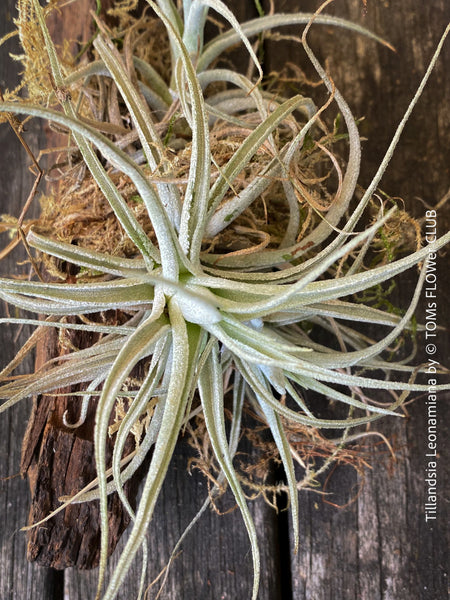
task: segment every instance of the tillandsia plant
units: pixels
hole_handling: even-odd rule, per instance
[[[81,384],[80,416],[74,424],[65,416],[65,427],[81,427],[91,403],[95,406],[95,457],[97,477],[90,486],[62,502],[60,511],[70,504],[99,499],[101,532],[100,565],[97,598],[113,599],[141,547],[146,554],[146,534],[180,431],[193,416],[201,414],[220,471],[216,486],[226,481],[233,492],[251,542],[254,573],[253,599],[257,597],[260,569],[257,534],[233,460],[237,450],[245,405],[269,427],[286,475],[296,548],[299,544],[298,524],[299,504],[293,452],[287,431],[292,424],[308,428],[342,430],[342,444],[352,428],[366,425],[383,416],[395,415],[410,392],[428,389],[414,380],[421,368],[385,358],[402,332],[410,328],[425,276],[424,260],[450,241],[450,232],[425,247],[373,266],[370,251],[386,233],[398,210],[380,201],[376,217],[367,226],[362,223],[402,131],[426,83],[448,31],[448,27],[373,180],[358,200],[354,199],[360,167],[360,135],[350,109],[307,43],[310,25],[325,23],[383,41],[355,24],[321,14],[271,14],[241,25],[221,0],[184,0],[179,10],[171,0],[146,0],[152,12],[133,20],[129,12],[137,2],[117,3],[119,22],[112,31],[98,19],[91,58],[71,67],[57,55],[39,0],[21,0],[18,24],[24,40],[33,36],[42,61],[25,83],[39,87],[27,100],[3,101],[0,110],[4,115],[27,115],[48,120],[69,133],[63,196],[47,202],[42,219],[27,229],[26,243],[49,272],[53,281],[1,279],[0,297],[15,307],[47,318],[8,318],[4,322],[35,325],[38,329],[1,375],[2,412],[27,397]],[[305,25],[301,39],[305,52],[329,92],[329,101],[321,109],[301,94],[286,98],[265,85],[262,70],[250,38],[276,26]],[[10,376],[45,328],[92,333],[92,343],[81,349],[74,346],[29,376]],[[413,299],[401,316],[360,302],[355,296],[421,264]],[[132,530],[109,582],[105,582],[108,547],[108,496],[116,491],[132,519]],[[334,138],[320,117],[331,102],[336,103],[346,127],[349,150],[345,169],[330,151]],[[84,196],[89,188],[112,220],[110,230],[84,226],[74,172]],[[223,52],[241,41],[254,65],[247,76],[216,63]],[[346,418],[318,418],[306,392],[317,392],[347,408]],[[167,49],[152,57],[142,44],[148,24],[164,24]],[[134,512],[123,487],[149,456],[141,498]],[[205,45],[202,35],[210,8],[231,26]],[[382,339],[374,342],[357,329],[361,322],[389,329]],[[364,390],[387,390],[394,399],[386,406],[372,401]],[[231,421],[227,427],[225,391],[232,386]],[[327,332],[327,344],[310,333],[311,326]],[[107,460],[106,445],[110,435],[114,441],[111,461]],[[95,318],[110,313],[122,315],[113,322]],[[61,271],[61,263],[73,265],[71,278]],[[137,384],[130,385],[138,366],[142,374]],[[167,56],[163,75],[157,68],[162,56]],[[106,93],[110,99],[107,111],[101,102]],[[131,452],[126,444],[131,436],[136,444]],[[326,187],[336,182],[334,194]]]

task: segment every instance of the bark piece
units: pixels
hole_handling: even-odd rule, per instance
[[[66,412],[69,422],[77,420],[80,403],[79,397],[61,395],[73,389],[59,390],[60,395],[42,396],[35,399],[22,450],[21,474],[28,477],[32,497],[28,524],[36,523],[60,506],[59,497],[76,493],[93,480],[96,476],[93,438],[96,400],[92,398],[85,423],[76,429],[64,426],[63,416]],[[71,505],[47,521],[28,531],[28,541],[27,558],[41,565],[61,569],[72,567],[87,569],[97,566],[99,561],[100,528],[99,523],[99,501]],[[126,528],[130,519],[118,496],[115,492],[108,497],[109,525],[109,539],[108,554],[112,553],[121,535]],[[61,351],[56,333],[50,332],[38,352],[37,368]],[[135,485],[126,483],[125,490],[129,498],[134,497]],[[107,441],[107,461],[112,457],[113,439]],[[93,341],[83,337],[83,344]],[[126,452],[132,449],[131,440]]]

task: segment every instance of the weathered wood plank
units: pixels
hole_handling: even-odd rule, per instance
[[[35,600],[59,600],[62,596],[62,576],[53,570],[42,569],[26,561],[25,536],[19,529],[27,522],[29,495],[27,482],[20,479],[19,472],[21,442],[25,429],[29,407],[29,403],[24,403],[15,409],[4,414],[0,420],[0,597],[9,600],[23,598],[29,598]],[[18,216],[32,185],[32,177],[27,168],[29,161],[24,150],[11,130],[7,125],[1,125],[0,130],[1,164],[0,169],[0,212]],[[18,81],[18,66],[7,57],[7,52],[17,52],[19,46],[12,39],[2,47],[2,59],[0,63],[0,85],[2,89],[15,87]],[[2,326],[0,332],[0,354],[2,367],[13,355],[13,350],[18,347],[15,328]],[[15,15],[15,0],[6,0],[0,4],[0,37],[13,29],[12,19]],[[16,261],[24,259],[24,253],[20,252],[0,263],[2,275],[24,273],[24,267],[18,267]],[[29,124],[26,136],[29,144],[38,148],[39,128]],[[32,369],[33,362],[31,356],[25,368]],[[6,308],[2,305],[0,309],[3,317]]]
[[[428,431],[426,397],[419,398],[408,408],[409,417],[401,421],[387,420],[374,426],[391,439],[396,451],[396,463],[390,460],[387,452],[372,440],[370,461],[373,467],[365,473],[364,484],[356,502],[345,509],[328,507],[318,496],[303,494],[301,519],[302,545],[298,557],[292,557],[292,598],[296,600],[343,600],[362,599],[405,600],[412,597],[429,600],[448,597],[449,535],[448,521],[449,463],[448,431],[449,413],[449,394],[442,394],[439,399],[438,458],[438,512],[436,521],[425,522],[424,511],[428,488],[425,474]],[[327,59],[330,74],[357,117],[366,116],[360,130],[369,140],[363,144],[362,183],[370,181],[411,98],[450,16],[448,2],[420,3],[410,0],[399,3],[367,2],[348,0],[330,5],[326,11],[360,23],[384,37],[396,47],[396,53],[357,36],[319,27],[310,34],[311,45],[321,60]],[[401,195],[409,211],[418,218],[437,204],[450,188],[450,156],[448,142],[450,131],[450,82],[448,76],[450,65],[450,46],[447,42],[435,71],[405,131],[397,151],[381,184],[382,189],[393,195]],[[438,277],[438,322],[442,327],[450,325],[446,295],[449,288],[448,249],[440,255]],[[363,482],[346,470],[337,470],[332,480],[334,495],[329,499],[343,505],[350,498],[354,487]],[[266,68],[280,69],[286,60],[302,65],[306,64],[303,51],[293,44],[285,54],[268,44]],[[416,273],[412,270],[403,276],[396,292],[396,302],[404,307],[412,295]],[[447,365],[450,354],[448,330],[439,336],[437,360]],[[450,228],[450,213],[448,204],[437,211],[438,232],[442,234]],[[423,322],[426,317],[426,299],[424,294],[416,317]],[[419,341],[418,361],[427,361],[423,336]],[[283,2],[283,11],[298,9],[296,1]],[[301,10],[315,10],[318,5],[314,2],[302,2]]]
[[[208,509],[183,544],[182,550],[172,566],[161,596],[165,600],[175,598],[224,599],[247,598],[251,596],[252,574],[252,564],[250,548],[245,528],[237,510],[227,515],[219,516]],[[153,581],[166,566],[172,550],[185,528],[201,506],[207,495],[207,487],[203,477],[195,472],[190,477],[187,472],[187,447],[182,441],[174,457],[155,512],[154,520],[150,528],[148,538],[149,557],[148,570],[148,581]],[[262,575],[260,600],[281,600],[278,562],[277,539],[273,513],[260,500],[250,504],[251,511],[260,535],[262,554]],[[69,568],[66,572],[67,600],[90,597],[96,583],[96,570],[89,572],[77,572]],[[136,592],[140,566],[136,563],[118,595],[119,599],[133,598]],[[125,535],[111,561],[112,568],[126,539]],[[159,588],[157,583],[148,597],[154,599]]]

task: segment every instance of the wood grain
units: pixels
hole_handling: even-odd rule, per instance
[[[7,600],[26,598],[34,600],[62,599],[62,575],[26,562],[26,554],[25,535],[18,530],[26,524],[29,500],[28,485],[19,475],[21,441],[23,437],[31,403],[24,402],[14,410],[6,412],[0,420],[0,598]],[[27,169],[29,162],[25,152],[8,126],[2,124],[0,131],[1,164],[0,171],[0,212],[18,215],[31,187],[33,178]],[[0,85],[3,89],[15,87],[18,81],[18,65],[9,59],[7,52],[17,52],[19,46],[11,40],[1,48],[2,58],[0,62]],[[13,357],[14,347],[18,347],[15,328],[2,326],[0,334],[1,338],[0,353],[2,366]],[[13,29],[12,19],[15,15],[14,0],[0,4],[0,37]],[[23,273],[26,269],[17,265],[17,261],[24,259],[24,253],[17,253],[1,263],[2,275]],[[39,127],[28,124],[26,138],[31,147],[38,148],[43,139]],[[33,368],[33,361],[31,356],[24,368],[29,370]],[[3,317],[5,313],[5,307],[2,302],[0,309]]]
[[[348,508],[337,510],[323,503],[322,499],[303,495],[301,522],[302,547],[298,557],[292,556],[292,599],[297,600],[355,600],[359,599],[406,600],[410,598],[433,600],[448,598],[449,538],[448,516],[449,476],[449,393],[439,397],[439,445],[438,474],[439,482],[438,519],[425,523],[424,506],[428,487],[425,481],[427,418],[425,398],[419,398],[408,408],[409,416],[401,421],[385,419],[375,426],[393,442],[396,452],[396,463],[373,440],[370,460],[372,467],[365,474],[364,482],[359,481],[354,473],[339,471],[332,480],[336,501],[343,505],[362,482],[363,486],[357,501]],[[311,33],[310,44],[322,62],[326,60],[328,71],[357,118],[364,117],[360,132],[367,138],[363,145],[361,183],[367,184],[376,171],[393,133],[417,87],[442,33],[450,19],[450,6],[445,0],[425,4],[407,0],[400,3],[347,1],[333,3],[326,11],[362,24],[394,45],[396,52],[352,34],[341,35],[318,26]],[[447,41],[438,63],[405,131],[380,187],[392,196],[401,196],[408,210],[416,217],[424,216],[426,210],[435,206],[450,191],[450,154],[448,142],[450,135],[450,45]],[[447,295],[450,288],[448,249],[439,255],[438,321],[443,328],[450,325]],[[280,46],[269,43],[266,52],[268,70],[281,68],[286,58],[299,65],[306,64],[302,49],[292,43],[285,54],[275,50]],[[405,307],[411,296],[417,273],[411,269],[400,278],[395,294],[397,304]],[[439,336],[438,359],[448,366],[450,342],[448,329]],[[449,203],[438,210],[438,233],[445,233],[450,227]],[[426,300],[424,296],[416,315],[419,321],[424,321]],[[422,337],[419,342],[418,362],[427,360]],[[318,3],[302,2],[302,10],[316,10]],[[283,10],[293,9],[295,2],[282,2]]]
[[[426,409],[423,397],[408,407],[408,418],[381,422],[378,427],[388,436],[397,451],[395,463],[375,437],[369,449],[372,468],[365,471],[364,484],[355,503],[339,510],[314,493],[301,493],[301,548],[297,557],[290,551],[286,515],[276,515],[260,502],[250,504],[258,529],[264,557],[260,600],[410,600],[441,600],[448,598],[449,530],[448,526],[449,468],[449,395],[441,395],[439,402],[438,520],[431,525],[424,520],[424,504],[427,488],[424,475],[426,445]],[[359,0],[342,0],[326,10],[358,21],[387,38],[398,49],[396,53],[351,34],[340,35],[328,28],[312,34],[311,43],[321,59],[329,58],[329,71],[357,117],[366,116],[361,128],[364,136],[362,183],[367,183],[374,173],[450,15],[447,0],[428,3],[405,0],[400,3],[367,1],[367,10]],[[17,475],[20,461],[20,443],[29,409],[22,405],[1,416],[0,427],[0,598],[11,600],[91,600],[96,586],[96,570],[85,574],[69,568],[63,574],[25,562],[25,535],[17,530],[26,523],[29,500],[27,486]],[[449,136],[450,132],[450,46],[448,42],[427,88],[416,109],[381,186],[391,195],[401,195],[412,214],[422,215],[427,206],[434,206],[450,188]],[[251,559],[247,537],[237,511],[220,518],[209,510],[183,545],[183,553],[176,559],[161,598],[168,600],[197,598],[201,600],[248,598],[251,587]],[[149,537],[151,580],[164,566],[177,539],[206,496],[206,485],[200,474],[186,475],[188,447],[181,441],[162,492]],[[1,165],[1,211],[18,214],[31,184],[24,153],[5,125],[0,128]],[[330,503],[346,504],[362,482],[350,469],[337,469],[327,486]],[[448,327],[447,291],[449,287],[448,252],[441,253],[439,263],[439,323]],[[306,65],[304,56],[294,45],[283,51],[266,43],[266,69],[280,68],[288,59]],[[417,273],[413,269],[402,278],[396,292],[399,305],[409,300]],[[117,598],[128,600],[134,597],[140,567],[136,564]],[[0,6],[0,30],[10,30],[15,0],[4,0]],[[14,331],[1,326],[2,364],[12,352]],[[14,85],[13,66],[3,53],[2,52],[0,85]],[[439,342],[439,360],[447,364],[450,353],[448,332],[442,332]],[[438,226],[441,234],[450,228],[450,216],[447,206],[439,210]],[[298,10],[297,0],[278,0],[274,5],[280,11]],[[231,7],[254,14],[253,2],[226,2]],[[29,129],[27,140],[39,148],[38,129]],[[17,272],[14,260],[1,265],[3,274]],[[304,0],[301,10],[314,10],[319,4]],[[426,305],[422,302],[417,318],[424,319]],[[10,168],[21,163],[22,169]]]
[[[77,421],[79,410],[79,399],[64,394],[81,390],[82,386],[60,389],[50,396],[39,396],[33,399],[33,405],[22,447],[21,475],[29,480],[31,495],[29,524],[38,523],[61,505],[59,498],[77,493],[97,477],[94,455],[94,429],[96,400],[92,398],[84,424],[74,429],[66,426],[64,422],[66,416],[71,423]],[[71,567],[79,569],[90,569],[98,565],[100,557],[100,513],[98,500],[70,506],[41,525],[27,532],[27,556],[30,561],[35,561],[40,565],[60,569]],[[115,492],[108,497],[108,556],[113,552],[120,537],[130,522],[130,518],[118,496]],[[38,344],[36,350],[36,368],[42,367],[47,361],[67,353],[59,343],[57,331],[49,330]],[[81,349],[90,346],[95,340],[92,335],[88,336],[80,332],[69,332],[70,345]],[[124,485],[124,491],[131,505],[134,506],[138,483],[137,478],[133,478]],[[112,457],[113,439],[109,438],[106,444],[106,455],[109,466]],[[135,449],[131,438],[124,446],[125,455]]]

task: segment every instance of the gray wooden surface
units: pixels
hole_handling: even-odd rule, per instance
[[[423,397],[408,407],[409,418],[382,422],[378,426],[390,439],[398,452],[395,463],[374,437],[361,492],[356,501],[342,510],[324,502],[318,494],[301,493],[301,549],[296,557],[290,549],[287,517],[276,514],[259,501],[251,504],[264,552],[260,600],[443,600],[448,597],[449,537],[448,519],[449,427],[449,395],[442,394],[439,401],[439,485],[438,518],[432,526],[424,521],[426,430],[426,409]],[[450,16],[448,0],[426,3],[413,0],[391,3],[367,0],[367,11],[359,0],[343,0],[326,10],[356,20],[386,37],[398,49],[395,53],[350,34],[341,35],[326,28],[310,38],[320,58],[329,57],[329,71],[357,117],[366,116],[362,131],[369,139],[364,145],[362,183],[366,183],[376,167]],[[0,600],[91,600],[95,591],[96,572],[53,571],[26,564],[24,534],[18,530],[27,520],[28,487],[17,475],[21,441],[29,408],[23,404],[0,417]],[[448,41],[436,70],[425,93],[413,115],[381,187],[391,195],[401,195],[409,209],[418,217],[442,198],[450,188],[450,45]],[[221,517],[209,511],[190,535],[172,569],[162,599],[248,599],[251,587],[251,558],[244,528],[237,512]],[[150,558],[149,579],[157,575],[166,563],[174,543],[205,497],[207,485],[198,475],[187,476],[185,452],[181,443],[167,480],[149,536]],[[31,184],[24,152],[6,125],[0,126],[0,211],[18,214]],[[335,471],[326,490],[334,492],[329,501],[344,505],[353,495],[361,482],[348,467]],[[448,326],[448,254],[443,253],[439,262],[439,323]],[[288,59],[305,65],[301,50],[292,46],[286,52],[267,43],[265,69],[279,68]],[[12,42],[0,49],[0,87],[14,86],[16,68],[6,55],[14,48]],[[15,331],[2,325],[0,351],[2,365],[12,355]],[[0,6],[0,34],[11,29],[15,0],[3,0]],[[397,289],[399,303],[408,301],[416,274],[413,270],[403,277]],[[438,345],[438,359],[449,365],[449,332],[442,332]],[[118,597],[122,600],[133,598],[139,571],[135,569]],[[247,18],[256,14],[252,2],[226,2]],[[39,148],[39,124],[28,126],[27,139],[33,148]],[[449,208],[440,208],[438,218],[440,233],[450,226]],[[275,0],[277,10],[294,10],[300,3],[293,0]],[[16,273],[15,261],[1,263],[2,273]],[[303,1],[301,10],[317,8],[317,3]],[[423,302],[417,316],[423,320],[425,308]]]

